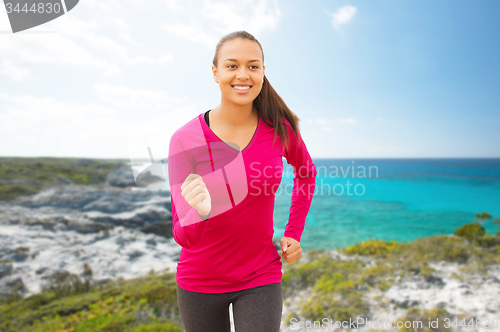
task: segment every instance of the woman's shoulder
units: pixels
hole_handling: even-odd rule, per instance
[[[203,118],[204,113],[201,113],[191,119],[173,132],[170,141],[173,142],[175,141],[185,146],[194,146],[201,145],[205,144],[205,138],[204,129],[201,122]]]
[[[203,120],[204,113],[202,113],[197,115],[179,127],[175,130],[173,135],[171,136],[178,136],[186,134],[198,133],[202,133],[203,132],[203,128],[201,122],[202,118]]]

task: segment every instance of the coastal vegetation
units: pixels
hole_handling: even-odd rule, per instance
[[[365,317],[375,319],[374,310],[387,310],[396,308],[399,315],[395,321],[427,321],[445,317],[468,321],[471,317],[465,312],[455,315],[440,307],[425,310],[413,301],[390,301],[385,295],[392,288],[409,281],[432,287],[444,284],[438,267],[444,263],[456,267],[450,276],[465,285],[476,275],[488,276],[495,267],[500,267],[500,232],[493,233],[482,227],[487,220],[500,225],[500,217],[495,218],[488,212],[476,213],[471,223],[463,225],[449,235],[437,235],[419,238],[409,242],[403,241],[372,239],[333,251],[321,250],[305,251],[302,260],[292,264],[283,263],[283,288],[285,305],[289,308],[283,318],[286,323],[293,317],[303,320],[321,320],[324,316],[339,321]],[[100,331],[130,331],[134,332],[183,331],[177,306],[175,274],[168,272],[156,273],[152,271],[143,277],[127,280],[119,279],[106,282],[93,280],[93,270],[84,262],[80,276],[64,271],[51,276],[38,294],[23,296],[23,285],[14,282],[8,292],[0,293],[0,332],[77,331],[81,332]],[[0,201],[14,200],[18,197],[36,193],[43,189],[66,184],[90,185],[103,183],[108,173],[120,167],[120,161],[58,158],[0,158]],[[9,259],[0,259],[0,278],[8,276],[15,263],[12,259],[24,260],[38,254],[25,245],[12,247]],[[107,236],[109,232],[105,223],[98,222],[86,226]],[[40,221],[43,227],[51,229],[53,223],[65,223],[64,219],[53,222]],[[451,331],[441,326],[430,329],[420,328],[416,331]],[[398,332],[415,331],[413,327],[402,327]],[[34,273],[44,273],[41,268]]]
[[[399,320],[406,320],[417,317],[422,321],[450,315],[442,308],[423,310],[411,304],[391,304],[382,296],[383,292],[407,277],[420,278],[430,283],[440,283],[439,278],[434,275],[435,270],[432,265],[441,262],[457,263],[460,272],[453,277],[465,281],[470,273],[477,272],[487,275],[489,267],[500,264],[500,233],[488,234],[477,221],[458,228],[453,235],[439,235],[422,238],[409,242],[400,242],[371,239],[339,250],[340,256],[334,257],[331,251],[321,250],[307,251],[303,260],[293,264],[284,264],[283,285],[285,304],[292,305],[291,299],[303,292],[307,292],[304,300],[284,318],[289,322],[292,316],[310,320],[319,320],[323,317],[329,317],[340,321],[358,317],[369,317],[374,303],[382,309],[394,305],[408,310]],[[175,274],[169,272],[157,274],[152,271],[144,277],[128,280],[119,280],[101,284],[92,283],[92,272],[89,266],[83,266],[85,278],[81,280],[78,276],[67,273],[54,276],[41,293],[24,298],[15,295],[3,297],[0,303],[0,331],[139,331],[183,331],[177,305]],[[433,329],[440,332],[446,329]],[[402,328],[400,332],[409,330]]]
[[[180,318],[177,307],[175,273],[164,273],[158,276],[152,272],[146,276],[130,280],[119,280],[100,285],[94,285],[90,286],[74,275],[58,276],[51,286],[46,288],[44,292],[21,299],[5,301],[0,305],[0,331],[73,331],[84,332],[109,331],[154,332],[154,331],[177,332],[184,331],[180,326]]]
[[[439,284],[443,281],[434,274],[435,270],[432,266],[441,262],[454,263],[458,265],[458,273],[454,273],[452,277],[464,282],[474,273],[488,275],[488,269],[494,265],[500,265],[500,232],[488,235],[478,221],[457,228],[453,235],[438,235],[421,238],[410,242],[401,242],[372,239],[341,249],[342,256],[333,257],[331,251],[319,250],[308,251],[306,261],[284,266],[283,286],[284,290],[285,304],[292,305],[291,298],[296,299],[305,289],[306,299],[289,312],[284,321],[299,317],[304,320],[320,321],[325,316],[340,322],[358,317],[371,317],[371,307],[387,308],[392,305],[408,308],[406,316],[399,319],[403,320],[417,316],[425,321],[445,315],[450,316],[443,308],[424,311],[413,307],[411,303],[391,304],[382,295],[384,291],[408,278],[416,278],[431,284]],[[444,326],[432,331],[445,331]],[[404,328],[398,331],[408,331]],[[459,319],[465,319],[466,315]]]
[[[95,184],[104,182],[107,174],[111,171],[120,168],[120,160],[83,159],[81,158],[53,158],[49,157],[31,158],[9,157],[0,157],[0,201],[9,201],[21,196],[34,194],[46,188],[72,183],[83,185]]]

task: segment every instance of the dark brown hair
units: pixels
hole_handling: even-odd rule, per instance
[[[285,119],[289,122],[291,128],[297,137],[299,146],[300,146],[300,135],[299,122],[300,120],[296,114],[290,110],[268,81],[266,76],[264,75],[263,85],[261,91],[253,102],[253,104],[266,124],[274,128],[274,136],[273,143],[274,145],[278,131],[280,135],[282,144],[287,150],[289,140],[288,133],[285,126],[289,126],[282,120]],[[230,33],[221,38],[216,47],[213,63],[216,68],[218,66],[219,54],[221,48],[225,42],[238,38],[251,40],[257,43],[261,49],[263,61],[264,61],[264,53],[261,45],[255,37],[249,33],[243,30]]]

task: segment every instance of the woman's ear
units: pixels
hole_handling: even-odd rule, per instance
[[[215,82],[218,83],[219,83],[218,72],[217,74],[217,69],[213,64],[212,66],[212,70],[214,77]]]

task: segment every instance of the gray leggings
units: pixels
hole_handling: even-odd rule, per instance
[[[186,332],[230,332],[229,304],[233,303],[233,317],[236,332],[279,332],[282,314],[283,302],[282,282],[279,282],[238,291],[223,293],[203,293],[187,291],[177,285],[177,300],[183,324]]]

